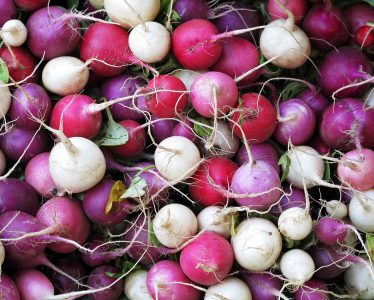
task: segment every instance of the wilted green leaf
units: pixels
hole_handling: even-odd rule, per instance
[[[178,64],[178,63],[173,55],[170,54],[167,58],[165,62],[159,67],[157,68],[160,74],[168,74],[177,69],[183,68]]]
[[[239,214],[235,213],[234,212],[231,216],[230,223],[230,233],[233,238],[236,234],[236,229],[239,222]]]
[[[282,182],[287,178],[289,172],[289,168],[291,163],[291,161],[287,154],[283,154],[280,158],[278,162],[278,166],[279,164],[282,168],[283,172],[281,179],[281,183]]]
[[[4,84],[5,82],[5,84],[9,82],[9,73],[8,68],[5,62],[0,58],[0,79]]]
[[[371,259],[374,260],[374,235],[368,233],[366,234],[366,238],[367,248],[368,248]]]
[[[331,179],[331,172],[330,163],[326,162],[324,163],[325,167],[323,176],[323,180],[327,181]]]
[[[125,144],[128,140],[128,133],[127,129],[114,121],[109,109],[110,108],[106,108],[106,110],[108,117],[108,121],[106,127],[105,135],[95,142],[99,146],[117,146]]]
[[[138,176],[135,176],[133,179],[131,184],[127,190],[122,194],[120,198],[122,199],[125,198],[137,198],[142,196],[146,193],[145,188],[147,187],[147,183],[145,180]]]
[[[150,243],[154,246],[160,246],[161,244],[157,238],[154,232],[153,227],[153,223],[150,219],[150,217],[148,221],[149,227],[149,239]]]
[[[197,124],[194,124],[194,129],[195,133],[201,137],[209,137],[212,133],[213,132],[212,128]],[[195,118],[195,120],[200,123],[210,126],[209,121],[206,119],[202,117],[199,117]]]
[[[67,2],[69,10],[70,9],[77,9],[79,4],[79,0],[68,0]]]
[[[112,208],[114,202],[120,202],[121,200],[121,196],[124,192],[126,188],[122,181],[116,181],[112,188],[110,192],[110,194],[106,207],[105,213],[108,214]]]
[[[267,64],[266,64],[264,68],[268,70],[269,73],[265,73],[264,76],[269,77],[276,77],[280,75],[282,73],[283,69],[274,65],[275,64],[269,63]],[[261,54],[260,60],[260,64],[262,64],[266,62],[268,60]]]
[[[297,82],[292,82],[288,84],[287,84],[282,93],[282,97],[284,100],[293,98],[306,88],[305,84]]]

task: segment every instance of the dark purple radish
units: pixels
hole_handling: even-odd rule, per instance
[[[298,94],[297,98],[307,103],[312,109],[315,113],[317,117],[321,116],[323,112],[330,103],[328,99],[323,95],[322,94],[315,91],[309,90],[311,89],[307,89]]]
[[[315,149],[319,154],[324,155],[330,153],[330,149],[331,150],[321,138],[319,135],[316,135],[309,140],[308,145]]]
[[[343,12],[345,16],[346,24],[350,33],[354,35],[359,28],[363,26],[368,22],[370,22],[374,20],[374,10],[372,6],[371,6],[367,3],[355,3],[345,8]]]
[[[340,100],[338,102],[330,104],[323,113],[319,132],[322,139],[330,148],[348,151],[361,147],[370,148],[374,147],[374,131],[371,129],[374,128],[374,108],[367,107],[363,102],[358,99],[353,99],[349,98]]]
[[[6,21],[16,18],[17,14],[17,9],[12,0],[0,0],[0,7],[2,8],[0,11],[0,27],[2,27]]]
[[[329,290],[327,286],[323,281],[316,279],[312,278],[304,283],[304,284],[297,289],[294,295],[295,295],[295,300],[326,300],[330,299],[329,296]]]
[[[27,45],[29,49],[36,57],[41,58],[43,57],[48,60],[71,53],[76,49],[80,41],[80,26],[78,21],[73,18],[63,17],[68,11],[62,7],[56,6],[48,6],[35,11],[29,18],[26,25],[27,26],[28,34]]]
[[[115,188],[116,181],[108,179],[104,179],[92,188],[84,193],[82,207],[85,214],[90,220],[92,222],[98,225],[108,226],[118,224],[124,221],[127,215],[127,207],[126,200],[118,202],[118,198],[111,202],[111,206],[108,211],[108,201],[111,201],[110,198],[115,196],[111,194],[112,189]]]
[[[310,38],[315,47],[322,50],[328,50],[334,47],[338,47],[344,45],[349,36],[349,33],[346,26],[346,21],[344,16],[340,9],[332,5],[330,0],[324,5],[316,5],[310,9],[303,22],[303,28]]]
[[[194,127],[192,122],[188,120],[184,120],[186,121],[180,122],[174,127],[171,136],[182,136],[187,138],[194,142],[197,140],[197,137],[193,130]]]
[[[283,188],[283,190],[285,194],[281,196],[280,201],[276,206],[273,206],[270,212],[276,215],[279,215],[284,211],[290,208],[295,207],[305,208],[306,206],[305,196],[303,191],[294,187],[287,186]]]
[[[206,0],[178,0],[173,4],[173,8],[177,13],[180,17],[182,22],[185,22],[194,19],[207,19],[208,17],[208,4]]]
[[[152,123],[150,127],[151,129],[151,133],[156,142],[159,143],[165,139],[171,136],[174,128],[177,124],[176,120],[169,119],[159,118],[153,115],[152,115],[151,119]]]
[[[49,199],[58,194],[58,189],[53,180],[50,173],[49,166],[49,160],[50,152],[45,152],[37,155],[30,160],[27,165],[25,169],[25,181],[33,187],[38,194],[44,198]]]
[[[8,178],[5,180],[0,180],[0,215],[8,211],[21,211],[31,215],[35,215],[39,207],[39,201],[37,196],[33,188],[27,183],[18,179],[12,178]]]
[[[20,128],[13,126],[10,130],[0,136],[0,146],[6,157],[12,161],[16,161],[23,155],[20,162],[28,162],[32,158],[37,155],[47,150],[49,142],[49,136],[47,132],[43,129],[38,132],[35,130],[31,130]]]
[[[106,80],[101,87],[101,95],[108,100],[116,99],[133,95],[139,88],[146,85],[146,83],[144,79],[138,76],[136,77],[132,75],[126,73],[111,78]],[[144,107],[140,107],[141,101],[144,97],[138,97],[134,98],[135,108],[133,104],[132,99],[122,101],[114,104],[110,107],[113,117],[116,121],[120,121],[124,120],[129,119],[137,121],[144,119],[144,115],[139,110],[144,110]]]
[[[359,86],[355,86],[346,88],[346,86],[355,83],[359,83],[367,79],[371,78],[372,68],[370,61],[360,49],[345,46],[347,47],[341,47],[336,50],[334,49],[327,54],[319,67],[319,72],[317,75],[317,80],[323,92],[329,96],[336,93],[334,96],[338,98],[355,97],[361,96],[368,88],[368,84],[363,84]],[[335,93],[340,89],[344,88],[345,89]]]
[[[81,259],[87,266],[92,268],[95,267],[102,265],[110,261],[110,260],[114,258],[105,254],[110,252],[110,249],[109,244],[106,244],[107,240],[104,236],[100,235],[96,235],[92,237],[91,237],[88,242],[84,245],[84,247],[89,249],[93,251],[94,252],[81,252],[80,255]]]
[[[280,168],[278,164],[279,155],[275,147],[271,143],[267,142],[262,142],[264,143],[250,145],[250,150],[254,160],[257,161],[264,161],[270,165],[276,170],[279,175],[280,171]],[[244,144],[240,146],[240,147],[236,154],[235,160],[239,165],[243,165],[248,163],[249,159],[247,151]]]
[[[17,287],[13,280],[8,276],[6,274],[2,273],[0,277],[0,294],[2,298],[2,300],[21,300],[19,292]]]
[[[218,29],[220,33],[241,29],[244,29],[259,26],[261,22],[261,18],[256,10],[250,6],[246,4],[238,2],[227,2],[221,4],[214,8],[210,10],[209,15],[209,19],[215,24]],[[256,32],[247,32],[238,36],[249,40],[254,41],[257,36]]]
[[[52,103],[46,91],[40,86],[36,84],[31,83],[27,83],[22,85],[14,91],[13,96],[13,100],[9,112],[9,116],[11,120],[15,120],[16,125],[21,128],[29,129],[29,130],[38,128],[40,124],[33,120],[32,117],[38,118],[40,120],[44,122],[48,121],[51,113],[52,107]]]
[[[54,295],[54,289],[53,285],[46,275],[39,271],[34,269],[29,269],[27,270],[23,270],[13,274],[12,278],[17,286],[21,299],[28,300],[46,300]]]
[[[279,104],[279,112],[278,123],[274,133],[274,137],[281,145],[286,146],[290,142],[294,145],[301,145],[310,139],[314,132],[316,125],[316,117],[314,112],[309,105],[302,101],[298,99],[290,99]]]
[[[183,272],[180,266],[177,262],[168,260],[164,260],[157,263],[152,266],[148,273],[147,278],[147,288],[150,293],[154,299],[165,300],[169,300],[172,294],[176,299],[181,300],[196,300],[200,299],[201,293],[195,287],[191,286],[192,282]]]
[[[243,274],[244,280],[249,287],[252,295],[252,300],[278,300],[280,295],[280,291],[282,287],[281,279],[268,273],[257,272],[253,272],[253,273],[244,270]]]

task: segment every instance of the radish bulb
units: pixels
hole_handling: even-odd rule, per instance
[[[25,25],[19,20],[15,19],[13,19],[6,22],[5,23],[2,28],[0,32],[0,36],[6,45],[13,47],[18,47],[24,44],[27,38],[27,29]]]

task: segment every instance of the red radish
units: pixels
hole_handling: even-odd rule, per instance
[[[180,79],[174,76],[170,75],[161,75],[154,78],[148,82],[147,88],[149,92],[155,92],[154,94],[147,96],[147,106],[150,112],[156,116],[162,118],[170,118],[174,117],[185,109],[188,101],[188,97],[185,85]]]
[[[37,270],[31,269],[20,271],[13,275],[13,279],[18,288],[21,299],[28,300],[46,300],[50,297],[54,295],[54,288],[51,282],[46,275],[41,272]]]
[[[361,26],[355,33],[355,38],[356,42],[360,47],[365,48],[370,48],[374,43],[374,37],[373,28],[369,26]]]
[[[269,101],[268,99],[261,95],[254,93],[247,93],[240,95],[239,104],[236,109],[238,110],[232,115],[230,124],[236,136],[243,139],[242,132],[239,127],[239,125],[244,132],[244,136],[250,143],[257,144],[266,141],[273,133],[276,127],[276,113],[275,109]]]
[[[27,29],[25,25],[19,20],[15,19],[11,19],[13,20],[8,20],[2,27],[0,34],[5,44],[12,47],[17,47],[22,45],[25,43],[27,36]]]
[[[28,11],[33,11],[37,9],[44,7],[42,6],[47,6],[48,2],[48,0],[14,0],[15,4],[19,7]]]
[[[90,139],[94,137],[99,133],[102,123],[102,116],[100,111],[90,110],[90,105],[95,103],[91,97],[83,94],[78,94],[74,95],[70,95],[62,98],[57,102],[53,108],[50,121],[51,127],[55,129],[59,129],[68,137],[84,137]]]
[[[219,205],[225,205],[229,200],[212,186],[211,182],[220,186],[224,189],[228,189],[231,184],[233,175],[238,168],[236,164],[227,158],[215,157],[216,158],[211,158],[199,166],[199,168],[190,181],[189,190],[190,195],[193,200],[204,206]]]
[[[367,3],[363,2],[358,2],[360,3],[355,3],[345,8],[343,12],[345,16],[346,24],[348,28],[348,29],[352,35],[361,27],[365,25],[366,25],[367,22],[371,22],[374,18],[374,8]]]
[[[194,19],[207,19],[209,6],[206,0],[178,0],[174,3],[173,8],[178,14],[182,21],[185,22]]]
[[[234,80],[226,74],[219,72],[208,72],[199,76],[192,84],[190,97],[194,109],[202,116],[210,118],[213,117],[220,117],[225,114],[236,105],[238,97],[238,90]]]
[[[25,82],[32,83],[37,83],[37,78],[38,72],[36,69],[37,64],[35,59],[27,49],[20,47],[13,47],[9,49],[6,47],[2,47],[0,50],[0,58],[4,60],[8,68],[10,76],[17,82],[25,80]],[[10,50],[13,52],[11,54]]]
[[[110,150],[115,154],[121,157],[132,157],[138,155],[143,152],[146,146],[146,142],[147,136],[145,131],[137,121],[131,120],[124,120],[118,123],[127,130],[129,135],[128,140],[124,145],[110,147]]]
[[[302,20],[306,14],[308,10],[308,4],[306,0],[296,0],[292,1],[286,0],[281,0],[278,2],[281,2],[285,7],[288,10],[294,15],[296,24],[300,24]],[[267,9],[270,16],[272,20],[281,19],[287,19],[288,15],[287,14],[281,6],[274,0],[269,0],[267,5]]]
[[[226,277],[229,273],[232,267],[234,259],[233,251],[231,245],[224,238],[213,232],[204,232],[184,248],[181,253],[180,260],[180,264],[183,271],[190,279],[199,284],[206,285],[212,285],[217,283]]]
[[[17,9],[12,0],[1,0],[0,3],[0,7],[2,8],[0,12],[0,27],[2,27],[5,22],[11,19],[12,19],[16,18],[17,14]]]
[[[17,287],[13,280],[5,274],[3,272],[0,277],[0,294],[2,295],[3,299],[4,300],[21,300],[20,295]]]

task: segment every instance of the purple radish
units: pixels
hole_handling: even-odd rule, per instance
[[[0,27],[2,27],[6,21],[13,19],[17,17],[17,9],[13,1],[11,0],[1,0],[0,3],[0,7],[2,8],[0,12]]]
[[[45,300],[54,295],[54,289],[53,285],[46,275],[34,269],[29,269],[27,270],[23,270],[15,273],[12,277],[19,290],[20,298],[26,300],[35,300],[33,299]]]
[[[192,122],[188,120],[184,120],[186,121],[180,122],[174,127],[174,128],[172,132],[172,136],[181,136],[185,137],[189,139],[193,142],[195,142],[197,138],[195,132],[194,134],[193,127],[194,127]]]
[[[82,260],[87,266],[92,267],[96,267],[104,264],[110,261],[113,257],[105,254],[106,253],[110,252],[110,249],[109,244],[104,244],[107,242],[105,237],[100,235],[96,235],[92,237],[89,240],[84,246],[89,249],[94,251],[90,253],[87,253],[83,252],[80,254]]]
[[[301,190],[294,187],[287,186],[283,188],[284,193],[285,193],[282,197],[281,195],[280,201],[277,205],[272,207],[271,211],[270,211],[272,214],[279,215],[284,211],[290,208],[294,207],[305,208],[306,205],[304,192]]]
[[[159,118],[153,115],[152,114],[151,121],[155,121],[150,125],[152,135],[157,143],[159,143],[165,139],[171,136],[174,128],[177,124],[177,121],[170,119]]]
[[[13,280],[8,276],[6,274],[2,273],[0,277],[0,295],[2,296],[2,300],[21,300],[19,292],[17,287]]]
[[[208,4],[206,0],[178,0],[173,4],[173,8],[181,18],[182,22],[185,22],[189,20],[196,19],[207,19],[208,17]]]
[[[371,22],[374,18],[374,10],[372,6],[371,6],[367,3],[355,3],[345,8],[343,12],[345,16],[346,24],[347,28],[353,36],[359,28],[366,25],[367,22]]]
[[[256,272],[252,272],[244,271],[243,276],[245,281],[249,287],[252,295],[252,300],[277,300],[280,294],[281,287],[281,280],[277,277],[267,273]]]
[[[328,300],[329,298],[329,290],[327,286],[323,281],[316,279],[312,278],[304,283],[302,286],[298,287],[298,288],[295,293],[295,300]]]
[[[344,243],[348,233],[348,231],[355,227],[345,224],[342,220],[335,218],[327,217],[323,217],[317,221],[315,228],[315,233],[318,240],[323,243],[327,245],[334,245],[340,243]]]
[[[330,103],[326,97],[320,93],[313,91],[309,89],[307,89],[298,94],[297,98],[307,103],[312,109],[315,113],[317,117],[321,116],[323,112]]]

